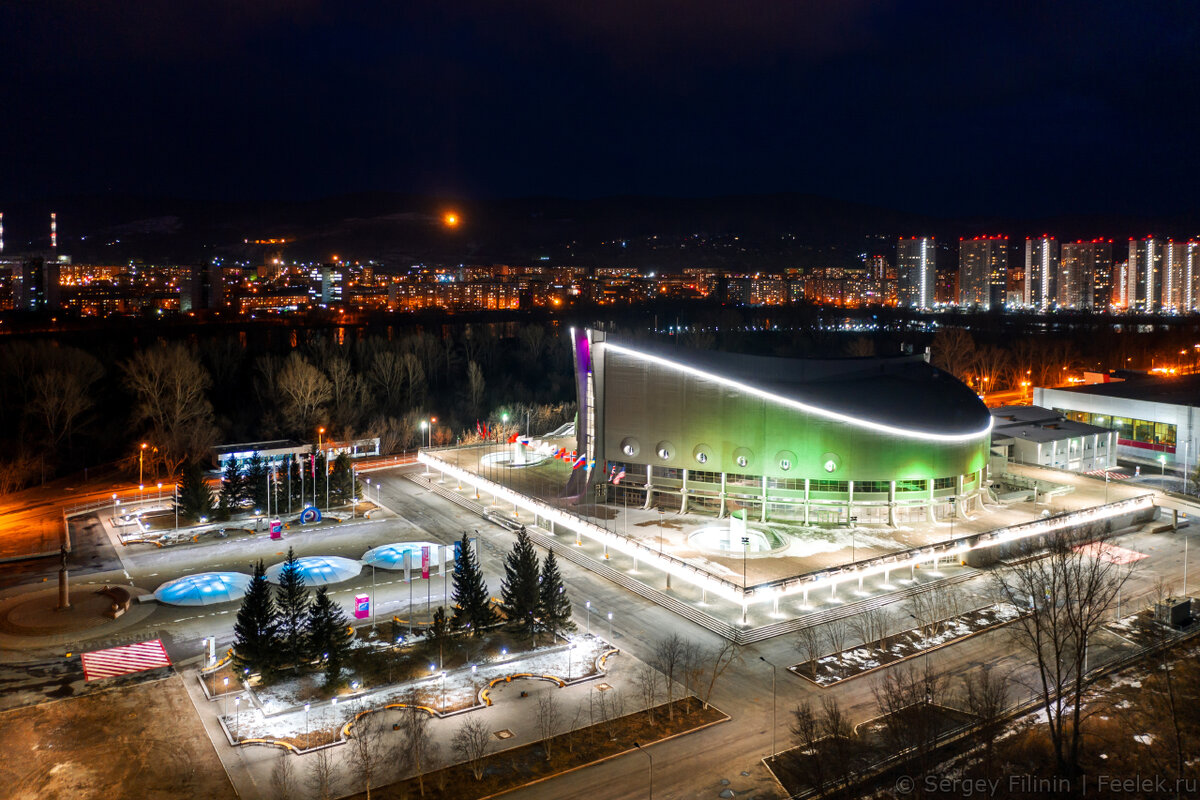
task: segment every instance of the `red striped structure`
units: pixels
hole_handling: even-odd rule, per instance
[[[172,665],[161,640],[156,639],[134,644],[85,653],[81,655],[86,682]]]

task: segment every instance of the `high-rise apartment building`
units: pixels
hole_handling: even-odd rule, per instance
[[[1177,312],[1186,312],[1192,310],[1188,299],[1191,292],[1186,290],[1185,286],[1190,287],[1192,275],[1189,270],[1189,255],[1190,242],[1177,242],[1169,238],[1162,246],[1161,267],[1162,292],[1161,308],[1166,311]]]
[[[1056,301],[1060,307],[1076,309],[1090,309],[1108,306],[1107,290],[1112,266],[1111,249],[1111,240],[1096,239],[1089,241],[1079,241],[1062,244],[1060,265],[1057,282]]]
[[[1129,244],[1128,266],[1133,292],[1129,306],[1144,311],[1152,311],[1160,309],[1163,303],[1162,282],[1162,261],[1163,249],[1161,241],[1149,235],[1141,240],[1130,239]]]
[[[1183,292],[1184,291],[1183,311],[1189,313],[1200,310],[1200,241],[1187,241],[1184,265]]]
[[[1022,306],[1046,311],[1055,300],[1059,267],[1059,247],[1056,238],[1048,235],[1044,235],[1035,239],[1027,237],[1025,244],[1024,277]]]
[[[901,305],[921,309],[932,308],[935,299],[936,257],[936,245],[933,237],[900,237],[897,246],[897,265],[899,301]]]
[[[1008,262],[1008,236],[978,236],[971,239],[960,239],[958,286],[958,304],[965,306],[972,306],[984,309],[1004,304]]]

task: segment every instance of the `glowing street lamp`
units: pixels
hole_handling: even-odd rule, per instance
[[[143,484],[143,472],[144,454],[148,446],[148,443],[143,442],[140,447],[139,456],[139,484]]]

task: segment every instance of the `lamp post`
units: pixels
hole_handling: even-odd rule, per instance
[[[444,670],[440,672],[441,686],[441,704],[440,709],[443,714],[445,711],[445,681],[446,673]]]
[[[591,604],[590,600],[585,602],[586,616],[587,630],[587,634],[590,635],[590,612]]]
[[[228,688],[229,678],[224,676],[223,681],[223,695],[224,715],[227,719],[228,713]]]
[[[143,484],[143,470],[144,454],[148,446],[144,441],[140,446],[139,457],[139,484]]]
[[[776,741],[777,719],[776,708],[777,710],[776,677],[776,665],[768,661],[761,655],[758,659],[772,667],[772,751],[771,758],[773,762],[776,757]]]
[[[635,742],[634,747],[640,752],[646,755],[649,760],[649,792],[648,796],[649,800],[653,800],[653,760],[651,754],[645,749],[641,747],[640,743]]]
[[[309,744],[309,713],[311,704],[306,702],[304,705],[305,719],[305,725],[304,748],[308,750]]]
[[[607,617],[609,625],[609,638],[608,640],[611,645],[613,640],[612,625],[613,618],[613,614],[611,611],[607,613]]]
[[[235,700],[235,734],[234,738],[235,744],[240,740],[240,705],[242,699],[240,695]]]

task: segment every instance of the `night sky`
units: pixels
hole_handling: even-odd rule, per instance
[[[555,0],[364,3],[266,0],[216,0],[212,2],[39,2],[5,3],[0,12],[0,204],[57,196],[113,192],[218,199],[310,198],[368,190],[475,197],[646,195],[704,196],[737,193],[804,192],[935,214],[1170,213],[1200,209],[1200,16],[1191,2],[865,2],[861,0],[607,0],[595,3]]]

